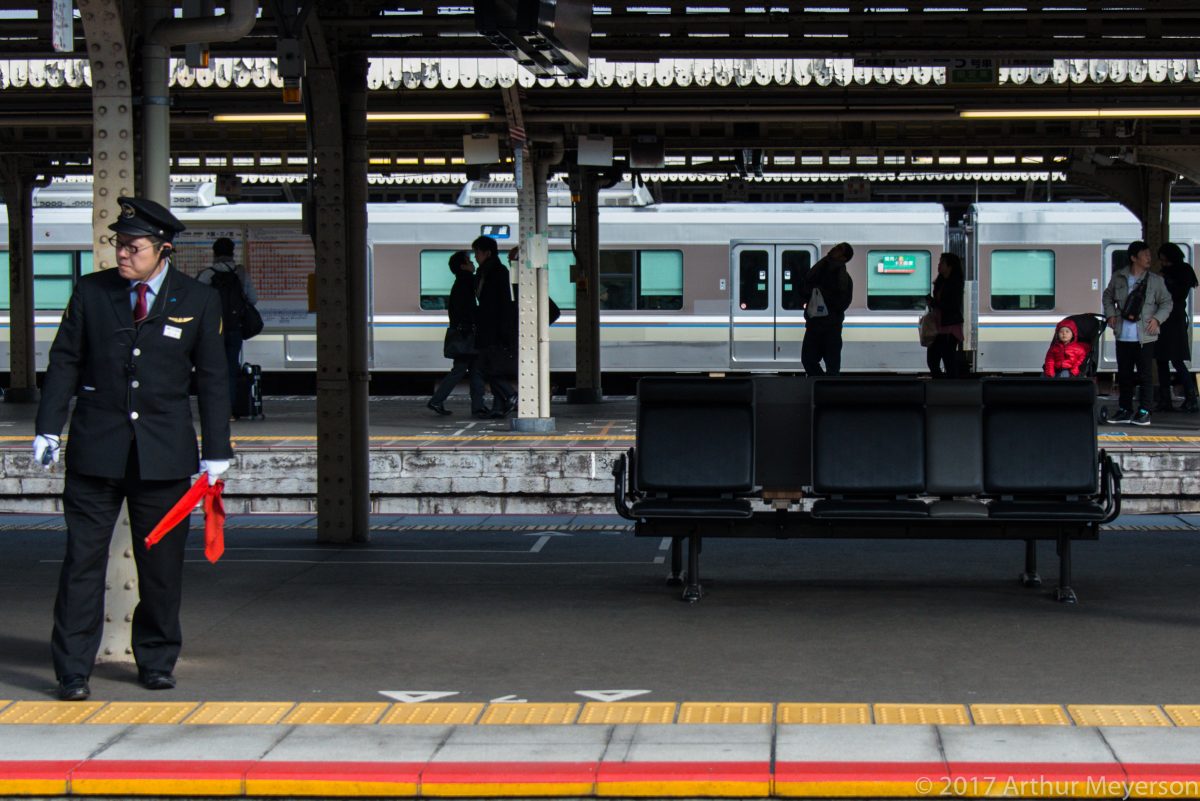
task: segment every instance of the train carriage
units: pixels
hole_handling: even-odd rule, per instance
[[[609,195],[600,216],[601,359],[604,371],[635,373],[673,371],[799,371],[804,326],[798,291],[805,272],[834,242],[849,241],[857,251],[848,268],[856,286],[844,329],[844,371],[914,373],[927,370],[916,328],[940,256],[950,242],[963,249],[968,273],[966,336],[981,372],[1037,372],[1053,325],[1066,314],[1098,310],[1106,280],[1140,230],[1134,217],[1117,204],[976,204],[960,228],[950,226],[939,204],[643,204],[648,198],[629,193]],[[458,204],[371,204],[368,208],[370,367],[381,372],[435,373],[445,369],[441,346],[451,275],[445,262],[482,232],[497,236],[503,254],[517,239],[517,209],[494,196],[472,200],[470,185]],[[173,205],[188,229],[177,241],[177,266],[194,275],[210,261],[212,240],[229,235],[255,276],[267,329],[246,345],[245,358],[272,372],[315,370],[315,326],[309,278],[314,269],[312,246],[302,231],[298,204],[223,204],[209,194],[205,201]],[[51,208],[35,207],[36,359],[41,370],[60,315],[77,277],[91,270],[91,208]],[[574,365],[575,295],[571,277],[571,208],[550,207],[550,293],[564,314],[551,330],[552,369],[570,371]],[[1171,209],[1174,238],[1189,256],[1200,233],[1200,206],[1177,204]],[[0,318],[0,369],[8,369],[7,314]],[[1116,369],[1110,342],[1100,369]],[[7,227],[0,223],[0,249],[7,240]],[[0,298],[7,310],[7,281]]]

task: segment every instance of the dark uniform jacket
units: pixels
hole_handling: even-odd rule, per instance
[[[196,371],[204,459],[229,459],[232,454],[229,439],[229,400],[227,370],[221,326],[221,309],[219,293],[170,267],[145,321],[134,327],[130,283],[113,268],[84,276],[77,284],[52,345],[36,421],[37,434],[60,434],[67,419],[70,399],[76,398],[66,453],[68,470],[103,478],[123,478],[132,441],[136,442],[141,478],[156,480],[179,479],[198,473],[197,445],[189,398],[189,383],[193,365]]]
[[[509,272],[496,256],[491,256],[480,267],[476,280],[478,307],[476,314],[476,345],[479,350],[500,347],[515,348],[517,343],[518,314],[516,304],[513,299]]]

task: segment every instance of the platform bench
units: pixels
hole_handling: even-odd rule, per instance
[[[639,536],[669,537],[672,544],[671,584],[685,584],[683,599],[696,602],[702,595],[698,561],[704,537],[984,539],[1016,539],[1025,543],[1025,567],[1020,580],[1027,586],[1039,586],[1036,542],[1055,541],[1060,567],[1056,599],[1073,604],[1077,599],[1071,585],[1071,541],[1098,539],[1100,526],[1120,514],[1120,467],[1097,446],[1094,385],[1090,380],[1005,378],[936,381],[903,378],[667,377],[639,381],[636,442],[614,465],[616,511],[633,521]],[[682,571],[682,545],[688,543],[688,571]]]

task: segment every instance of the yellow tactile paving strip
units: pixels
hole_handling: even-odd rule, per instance
[[[114,702],[0,701],[0,725],[61,725],[84,724],[136,725],[205,725],[543,725],[688,724],[873,725],[1140,726],[1169,727],[1200,727],[1200,705],[1069,705],[1041,704],[970,704],[862,703],[799,703],[667,702],[511,703],[457,702],[412,703],[174,702]]]
[[[1033,726],[1048,725],[1071,726],[1071,719],[1061,706],[1049,704],[972,704],[970,710],[974,722],[979,725],[1010,725]]]
[[[871,708],[869,704],[861,703],[780,703],[776,709],[776,722],[782,725],[799,724],[809,725],[814,724],[853,724],[866,725],[872,722]]]
[[[1078,726],[1170,726],[1171,722],[1164,712],[1156,706],[1146,705],[1068,705],[1068,711]]]
[[[523,725],[566,724],[575,723],[581,704],[573,703],[503,703],[490,705],[479,722],[482,725]]]
[[[379,723],[385,725],[468,725],[476,723],[486,706],[482,703],[414,703],[412,704],[397,704],[383,716]]]
[[[1169,705],[1163,707],[1164,710],[1176,726],[1187,727],[1200,726],[1200,706],[1190,705]]]
[[[181,723],[199,704],[195,702],[112,702],[86,720],[87,724],[113,724],[120,725],[141,724],[146,725],[153,724],[160,725]]]
[[[204,704],[183,722],[187,724],[204,725],[269,725],[279,723],[283,718],[296,704],[289,702],[209,702]]]
[[[286,716],[282,722],[291,725],[340,725],[373,724],[382,716],[389,705],[383,702],[373,703],[301,703]]]
[[[674,722],[677,704],[668,702],[615,702],[611,703],[587,703],[576,722],[582,724],[669,724]]]
[[[875,723],[887,725],[927,725],[931,724],[942,725],[968,725],[972,722],[964,706],[956,704],[905,704],[890,703],[886,704],[874,704]]]
[[[693,703],[682,703],[678,715],[678,724],[764,724],[773,722],[773,705],[768,703]]]
[[[81,723],[105,705],[104,702],[94,701],[65,703],[53,701],[18,701],[0,713],[0,724],[47,725]]]

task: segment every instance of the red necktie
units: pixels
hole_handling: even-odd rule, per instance
[[[133,316],[135,324],[143,321],[146,317],[148,313],[146,297],[149,287],[147,283],[140,283],[135,286],[137,293],[137,297],[133,312]]]

